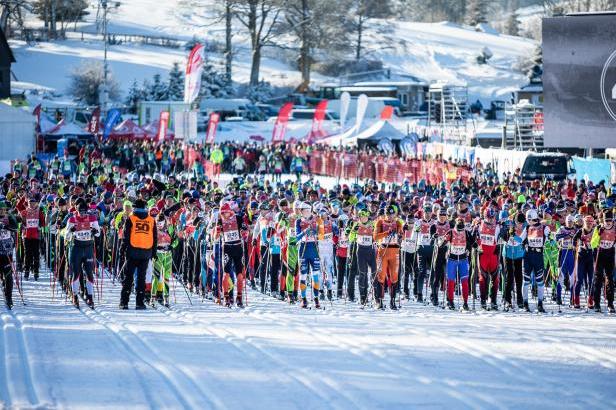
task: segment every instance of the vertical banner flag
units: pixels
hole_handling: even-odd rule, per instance
[[[293,103],[287,102],[280,108],[278,116],[275,123],[272,135],[272,143],[278,143],[284,141],[284,136],[286,129],[287,123],[293,107]]]
[[[159,142],[160,141],[164,141],[166,137],[167,130],[169,122],[170,114],[168,111],[163,111],[160,113],[159,124],[157,134]]]
[[[215,112],[211,112],[209,118],[205,143],[207,144],[211,144],[214,142],[218,124],[220,119],[220,115]]]
[[[103,139],[107,139],[113,127],[119,119],[121,114],[119,109],[110,109],[112,110],[108,111],[103,134]]]
[[[42,107],[40,103],[34,108],[33,113],[33,114],[36,118],[36,127],[38,132],[40,132],[40,116]]]
[[[316,107],[311,129],[308,140],[311,142],[325,136],[325,133],[323,129],[323,120],[324,120],[328,103],[328,100],[324,99],[319,102]]]
[[[368,103],[368,98],[366,94],[362,94],[358,97],[357,108],[356,120],[355,129],[355,134],[359,133],[362,124],[366,111]]]
[[[92,134],[97,135],[100,129],[100,116],[101,112],[100,107],[96,107],[98,108],[95,108],[91,115],[91,118],[87,126],[87,131],[91,133]]]
[[[184,102],[190,104],[196,99],[199,93],[201,82],[201,77],[203,69],[205,56],[205,50],[202,44],[197,43],[190,52],[186,66],[184,94]]]
[[[350,94],[346,91],[341,94],[340,99],[340,114],[339,112],[340,120],[340,127],[342,131],[346,125],[346,121],[349,109],[351,98]]]

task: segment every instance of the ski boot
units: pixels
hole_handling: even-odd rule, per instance
[[[383,300],[381,299],[376,299],[376,303],[378,311],[379,310],[385,310],[383,303]]]
[[[615,313],[615,309],[613,305],[608,305],[608,313],[613,314]]]
[[[448,300],[447,302],[447,306],[449,310],[455,310],[455,305],[453,301],[452,300]]]
[[[229,308],[231,308],[233,305],[233,295],[231,294],[225,296],[225,306]]]
[[[79,301],[79,299],[78,295],[73,295],[72,300],[73,305],[77,308],[81,307],[80,306]]]
[[[523,304],[523,308],[525,312],[530,312],[530,310],[529,306],[528,301],[524,301]]]
[[[464,302],[463,307],[462,305],[462,309],[465,311],[469,311],[470,310],[467,302]]]
[[[307,309],[310,307],[308,305],[307,298],[305,297],[302,298],[301,306],[302,308]]]
[[[520,303],[517,303],[517,306],[519,310],[523,309],[524,308],[524,304],[522,302],[518,302]]]
[[[423,303],[424,299],[423,301],[423,295],[421,294],[417,294],[416,299],[417,302],[419,303]]]
[[[122,310],[128,310],[128,305],[126,304],[120,303],[119,305],[119,309]]]
[[[169,308],[170,306],[168,299],[168,298],[169,297],[165,296],[164,295],[163,302],[164,307]]]
[[[279,293],[277,299],[281,301],[284,301],[286,298],[284,291]]]
[[[602,312],[601,308],[599,304],[598,304],[594,307],[594,311],[597,313],[601,313]]]
[[[86,297],[86,305],[92,309],[94,309],[94,307],[93,296],[89,294]]]
[[[505,302],[504,309],[505,312],[507,312],[512,309],[512,305],[511,302]]]
[[[243,299],[241,294],[238,294],[236,298],[236,304],[238,308],[242,308],[244,307],[242,298]]]
[[[432,305],[436,307],[437,305],[438,307],[438,298],[436,297],[431,297],[431,301]]]
[[[395,297],[396,296],[392,296],[390,300],[390,309],[393,310],[398,310],[398,308],[396,304]]]
[[[333,293],[331,289],[328,289],[327,292],[327,297],[328,301],[332,301],[333,297]]]
[[[481,309],[484,310],[488,310],[487,308],[487,304],[486,300],[481,300]]]
[[[544,313],[546,312],[543,306],[543,301],[538,301],[537,308],[538,313]]]
[[[367,302],[367,298],[364,296],[360,296],[360,304],[362,308],[366,306]]]
[[[6,300],[6,306],[8,310],[12,310],[13,304],[12,300]]]
[[[317,297],[315,297],[314,300],[315,307],[316,309],[320,309],[321,307],[319,302],[319,298]]]
[[[492,302],[490,306],[490,310],[493,311],[498,311],[498,306],[496,302]]]
[[[34,277],[35,282],[37,282],[39,277],[39,275],[40,274],[36,273],[35,272]]]

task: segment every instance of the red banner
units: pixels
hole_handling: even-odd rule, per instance
[[[308,143],[311,144],[327,135],[323,129],[323,121],[325,117],[328,101],[329,100],[324,99],[319,102],[316,107],[311,129],[310,133],[308,137]]]
[[[91,115],[91,118],[87,126],[87,131],[91,133],[92,134],[97,135],[99,131],[100,127],[100,116],[101,112],[100,107],[96,107],[98,108],[95,108]]]
[[[218,113],[212,112],[209,117],[209,118],[206,137],[205,142],[207,144],[211,144],[214,142],[218,124],[220,119],[220,115]]]
[[[273,131],[272,136],[272,143],[279,143],[284,141],[284,137],[289,117],[291,113],[294,104],[289,102],[284,104],[280,109]]]
[[[161,111],[160,115],[157,134],[159,142],[160,141],[164,141],[166,137],[167,133],[168,124],[169,124],[170,113],[167,111]]]

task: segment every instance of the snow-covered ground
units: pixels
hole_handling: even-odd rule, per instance
[[[530,57],[536,44],[533,40],[517,37],[479,32],[472,28],[447,22],[437,23],[420,23],[389,20],[372,20],[364,36],[364,55],[368,58],[379,59],[396,74],[410,74],[428,82],[439,80],[468,85],[471,101],[479,98],[487,105],[491,99],[509,99],[510,92],[527,83],[525,75],[516,69],[520,59]],[[184,0],[173,0],[157,3],[154,7],[149,0],[131,0],[122,2],[120,8],[110,12],[109,33],[161,35],[187,40],[195,36],[220,43],[224,42],[224,27],[221,21],[213,18],[214,1]],[[83,62],[90,60],[103,60],[102,41],[86,34],[83,42],[81,35],[68,32],[69,40],[31,45],[11,40],[17,61],[12,68],[19,81],[33,83],[56,89],[59,93],[67,93],[70,71]],[[125,92],[134,78],[140,82],[156,73],[166,74],[174,62],[185,63],[187,51],[137,44],[110,46],[109,59],[111,70]],[[298,70],[279,59],[280,54],[269,48],[261,66],[261,77],[274,84],[297,86],[301,77]],[[238,22],[234,24],[234,82],[243,83],[248,82],[250,66],[250,39]],[[92,33],[96,32],[97,1],[91,1],[90,14],[83,23],[78,24],[79,29]],[[484,65],[478,65],[475,60],[485,46],[495,55]],[[207,53],[215,64],[223,63],[222,54]],[[313,81],[317,83],[332,79],[313,73]],[[26,20],[29,27],[42,23],[31,16]],[[148,9],[147,17],[142,13]]]
[[[616,318],[600,314],[567,311],[561,315],[513,313],[458,313],[404,301],[400,311],[361,310],[358,305],[339,300],[325,304],[325,310],[303,310],[250,290],[246,309],[225,309],[193,295],[191,306],[181,285],[173,285],[171,309],[132,311],[117,310],[120,286],[104,277],[103,298],[95,299],[96,309],[75,309],[61,296],[52,297],[48,272],[44,272],[38,282],[24,282],[26,306],[22,306],[17,295],[12,313],[0,306],[2,324],[0,350],[0,408],[76,409],[115,408],[217,408],[224,409],[289,408],[345,409],[474,408],[611,408],[616,398],[613,379],[616,374]],[[555,306],[548,304],[548,311],[555,312]]]

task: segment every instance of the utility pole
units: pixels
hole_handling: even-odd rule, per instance
[[[107,112],[108,96],[108,73],[107,50],[107,6],[108,8],[107,0],[101,0],[101,5],[103,9],[103,31],[104,53],[104,65],[103,82],[101,85],[99,92],[99,99],[101,107],[102,116],[105,117]]]

